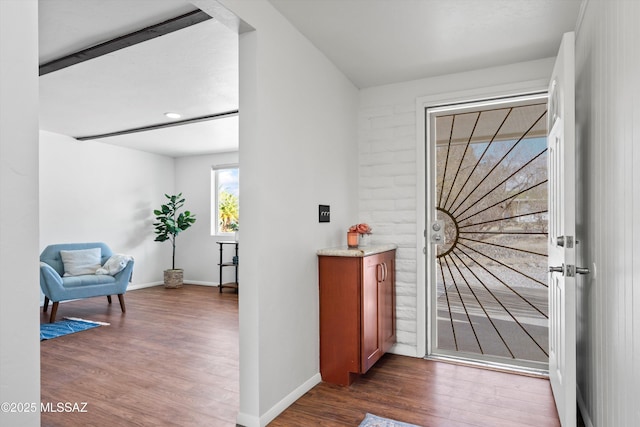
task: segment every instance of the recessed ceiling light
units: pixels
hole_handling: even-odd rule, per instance
[[[181,114],[173,112],[167,112],[163,114],[168,118],[173,119],[177,119],[181,118]]]

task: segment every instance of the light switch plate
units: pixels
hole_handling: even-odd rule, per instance
[[[319,222],[321,223],[326,222],[330,222],[330,206],[328,205],[319,205]]]

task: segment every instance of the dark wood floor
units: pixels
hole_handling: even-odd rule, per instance
[[[68,316],[110,322],[111,325],[41,342],[42,402],[87,402],[87,413],[42,413],[42,426],[234,426],[238,408],[238,324],[237,295],[228,291],[220,295],[215,287],[186,286],[181,289],[148,288],[126,293],[127,314],[121,314],[117,299],[109,307],[105,297],[60,304],[58,318]],[[320,383],[274,420],[269,426],[358,426],[367,412],[427,427],[444,426],[539,427],[559,425],[548,380],[387,354],[366,374],[349,388]],[[47,322],[47,315],[41,315],[41,322]]]
[[[220,295],[215,287],[185,286],[180,289],[149,288],[128,292],[125,296],[127,312],[122,314],[117,299],[109,306],[105,297],[63,303],[59,305],[57,319],[67,316],[109,322],[111,326],[105,326],[41,342],[41,402],[87,402],[87,413],[42,413],[42,426],[234,426],[239,404],[238,324],[237,295],[227,290]],[[41,314],[41,323],[47,322],[47,316]]]
[[[296,402],[271,423],[269,427],[314,425],[331,426],[357,426],[367,412],[397,420],[426,427],[468,427],[475,426],[498,427],[515,427],[526,426],[543,427],[560,425],[552,397],[548,380],[402,356],[385,355],[371,370],[348,388],[321,383]]]

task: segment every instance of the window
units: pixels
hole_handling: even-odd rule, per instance
[[[219,168],[214,168],[211,175],[212,185],[212,212],[211,231],[212,235],[220,235],[233,233],[239,229],[239,168],[234,166],[227,166]]]

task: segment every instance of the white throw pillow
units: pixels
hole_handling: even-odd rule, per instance
[[[102,267],[96,270],[95,274],[100,275],[114,275],[123,270],[126,266],[133,258],[130,256],[122,254],[114,254],[108,259]]]
[[[92,249],[76,250],[61,250],[60,253],[64,268],[64,276],[74,276],[90,274],[95,274],[96,270],[101,267],[101,248],[90,248]]]

